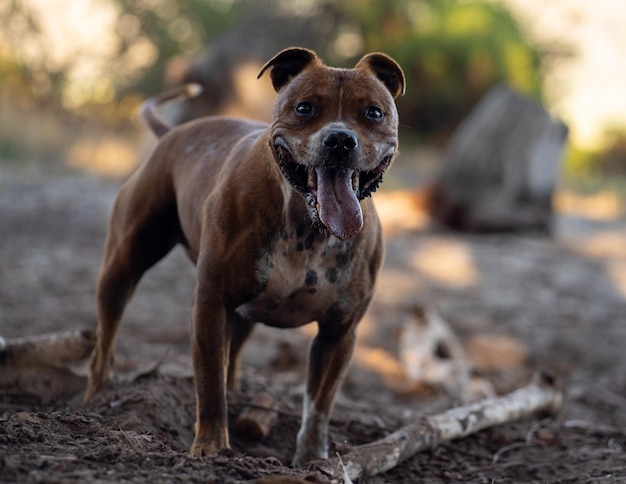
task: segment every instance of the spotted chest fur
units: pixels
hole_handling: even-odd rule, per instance
[[[280,327],[295,327],[314,321],[321,321],[341,301],[351,276],[352,270],[351,266],[353,241],[341,241],[323,234],[311,226],[307,221],[292,226],[286,225],[280,232],[274,245],[259,261],[258,278],[262,287],[259,294],[250,302],[239,307],[236,311],[244,318],[252,321]]]

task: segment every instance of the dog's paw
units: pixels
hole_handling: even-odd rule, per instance
[[[99,391],[103,385],[105,381],[103,377],[96,373],[96,374],[93,372],[89,375],[86,389],[83,398],[83,403],[88,403]]]
[[[315,460],[325,460],[329,458],[328,452],[323,449],[319,449],[313,450],[305,448],[306,449],[297,448],[292,460],[291,464],[295,467],[303,467],[308,463]]]
[[[190,455],[199,457],[206,456],[211,456],[220,455],[228,457],[232,457],[234,453],[231,448],[227,445],[220,445],[213,442],[199,442],[195,440],[190,450]]]

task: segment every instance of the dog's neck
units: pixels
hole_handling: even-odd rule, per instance
[[[311,219],[307,206],[308,203],[303,194],[298,191],[281,175],[282,179],[281,188],[284,196],[283,209],[283,219],[281,232],[291,233],[293,235],[307,233],[316,234],[316,239],[320,239],[334,237],[328,233],[324,226]]]

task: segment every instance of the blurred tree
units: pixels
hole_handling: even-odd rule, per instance
[[[330,63],[349,66],[367,51],[383,51],[394,57],[404,67],[408,80],[407,96],[400,101],[401,118],[413,133],[428,137],[446,137],[487,90],[495,84],[503,82],[524,94],[540,100],[542,93],[542,53],[537,47],[530,45],[517,21],[502,4],[486,0],[465,1],[449,0],[348,0],[337,2],[326,0],[294,1],[280,0],[196,0],[189,2],[154,0],[138,2],[130,0],[117,0],[125,13],[138,19],[143,34],[159,47],[159,58],[136,85],[129,85],[130,89],[151,92],[158,88],[165,71],[166,62],[175,55],[217,41],[228,31],[227,43],[241,43],[249,54],[267,58],[273,51],[295,44],[315,49]]]
[[[32,15],[29,9],[17,0],[13,0],[0,5],[0,93],[14,97],[27,106],[33,106],[39,101],[51,101],[51,93],[58,90],[60,83],[58,72],[52,72],[43,65],[34,65],[26,58],[20,54],[17,44],[20,39],[28,38],[31,45],[37,36],[38,28],[37,21]]]
[[[340,4],[363,37],[362,51],[381,50],[393,56],[403,67],[408,80],[407,95],[400,103],[401,119],[416,132],[424,135],[449,134],[477,101],[489,88],[498,83],[506,83],[516,90],[539,100],[542,94],[542,51],[527,40],[518,22],[502,4],[486,0],[466,1],[444,0],[391,0],[383,3],[373,0],[346,0]]]
[[[211,38],[231,29],[245,9],[247,1],[205,0],[188,0],[184,1],[168,0],[111,0],[119,5],[120,19],[117,26],[117,33],[121,41],[120,52],[128,52],[135,48],[139,39],[144,38],[157,48],[157,54],[152,64],[136,79],[119,79],[120,94],[132,92],[153,93],[162,87],[168,61],[177,56],[191,54],[201,49]]]
[[[602,143],[597,147],[592,148],[570,147],[567,162],[565,166],[565,173],[568,183],[579,191],[590,192],[596,191],[600,188],[607,188],[615,190],[622,198],[626,198],[626,190],[624,186],[624,178],[626,174],[626,127],[618,125],[607,127]]]
[[[17,99],[25,108],[51,108],[63,113],[90,115],[114,119],[127,116],[145,94],[154,92],[162,86],[165,65],[174,56],[199,51],[210,37],[230,28],[245,8],[246,1],[210,0],[92,0],[59,2],[55,5],[29,0],[11,0],[0,5],[0,74],[2,78],[2,92]]]
[[[607,129],[605,136],[604,148],[597,153],[598,161],[598,168],[604,175],[609,177],[618,176],[623,177],[626,173],[626,128],[618,126],[614,126]]]
[[[408,81],[407,95],[399,102],[402,122],[415,134],[430,137],[448,134],[469,111],[483,93],[496,83],[504,82],[521,92],[536,98],[541,96],[542,52],[527,42],[518,23],[502,4],[487,0],[463,1],[451,0],[349,0],[338,2],[323,0],[90,0],[80,5],[96,5],[112,19],[110,38],[89,45],[79,46],[62,60],[53,62],[52,44],[47,41],[45,25],[51,21],[36,1],[11,0],[0,8],[0,73],[4,90],[15,93],[30,103],[48,103],[66,111],[79,112],[112,119],[127,118],[143,97],[162,89],[169,65],[178,57],[191,55],[217,42],[236,43],[246,39],[240,50],[266,58],[274,51],[295,44],[316,49],[329,64],[350,65],[366,51],[385,51],[403,65]],[[88,67],[92,68],[92,77],[81,77]],[[39,56],[25,55],[38,49],[43,53]]]

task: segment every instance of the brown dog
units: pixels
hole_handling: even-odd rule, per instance
[[[155,105],[182,92],[168,93],[144,105],[144,117],[161,140],[152,155],[124,184],[113,207],[97,291],[98,313],[97,343],[93,353],[86,400],[95,394],[112,372],[114,340],[122,313],[143,273],[180,243],[198,268],[193,311],[192,344],[196,394],[196,434],[190,453],[207,456],[229,446],[225,386],[236,386],[239,353],[255,322],[281,327],[295,327],[317,320],[319,330],[311,345],[301,427],[298,433],[294,464],[328,456],[328,422],[334,397],[353,353],[356,326],[370,302],[383,255],[382,235],[377,215],[370,197],[397,153],[398,116],[393,99],[404,92],[405,82],[402,70],[390,57],[379,53],[365,55],[352,70],[326,67],[309,49],[293,48],[280,52],[264,66],[259,75],[271,67],[271,79],[278,94],[272,125],[231,118],[207,117],[172,128],[155,116]]]

